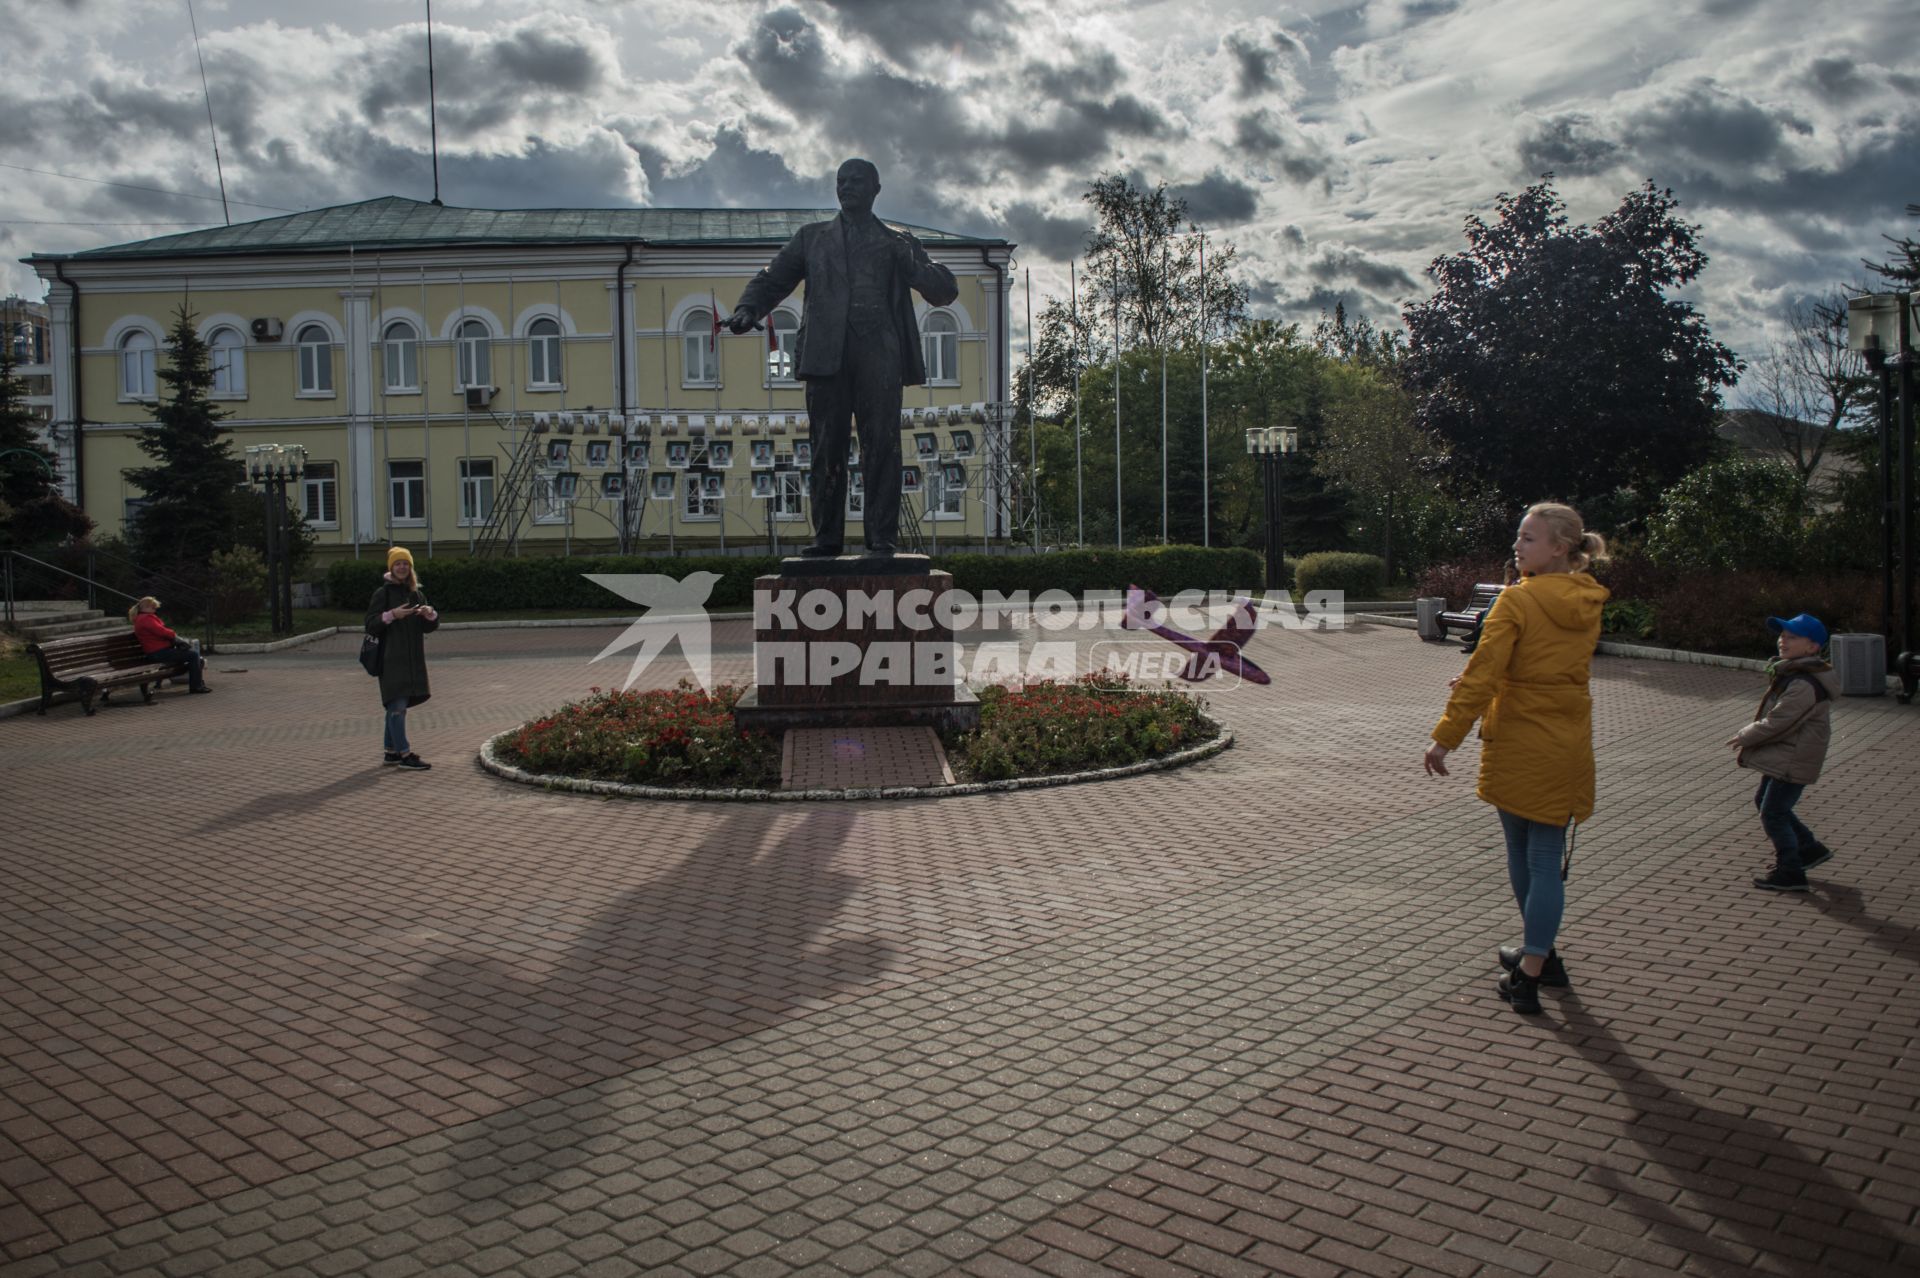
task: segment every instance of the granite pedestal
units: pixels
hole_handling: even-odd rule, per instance
[[[741,728],[765,731],[818,727],[925,726],[966,731],[978,725],[979,701],[963,683],[960,656],[949,627],[940,620],[940,599],[952,588],[951,574],[932,571],[924,554],[786,559],[779,572],[755,579],[755,686],[736,703],[735,721]]]

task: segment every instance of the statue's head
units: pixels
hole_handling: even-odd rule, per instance
[[[836,175],[836,192],[841,209],[847,214],[857,215],[869,212],[880,189],[877,167],[867,159],[853,158],[840,165]]]

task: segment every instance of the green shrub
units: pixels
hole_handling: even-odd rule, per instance
[[[1485,556],[1448,561],[1430,566],[1418,575],[1415,581],[1417,597],[1443,597],[1449,610],[1462,609],[1470,600],[1475,586],[1482,583],[1503,583],[1506,565],[1498,560]]]
[[[1652,638],[1656,630],[1656,615],[1653,605],[1647,601],[1629,599],[1607,602],[1603,608],[1603,634],[1620,635],[1642,640]]]
[[[1755,571],[1680,574],[1652,601],[1655,620],[1654,634],[1661,643],[1682,649],[1761,658],[1773,654],[1776,641],[1765,625],[1766,616],[1792,616],[1804,611],[1819,617],[1832,633],[1880,629],[1880,596],[1878,579],[1866,574],[1792,575]]]
[[[423,591],[438,609],[449,611],[568,609],[618,607],[621,599],[586,578],[585,574],[658,574],[679,578],[702,569],[720,574],[707,606],[721,611],[751,608],[754,578],[778,571],[779,559],[763,556],[602,557],[497,559],[437,558],[417,561]],[[972,593],[1059,590],[1075,594],[1136,584],[1167,597],[1187,589],[1257,590],[1265,576],[1260,553],[1248,549],[1171,546],[1125,550],[1085,549],[1034,555],[952,554],[934,558],[933,567],[953,573],[955,587]],[[363,610],[384,573],[384,554],[333,563],[326,576],[329,601],[337,608]]]
[[[1658,507],[1648,521],[1646,553],[1662,567],[1693,570],[1791,570],[1802,562],[1806,538],[1807,494],[1795,470],[1785,462],[1739,458],[1709,463],[1691,472],[1661,495]]]
[[[1385,565],[1380,556],[1347,552],[1319,552],[1304,556],[1299,562],[1295,575],[1295,587],[1303,594],[1312,591],[1344,591],[1347,599],[1368,600],[1381,598],[1385,585]]]
[[[268,571],[259,552],[249,546],[235,546],[228,550],[213,552],[210,562],[213,581],[210,600],[215,626],[230,626],[265,611]]]

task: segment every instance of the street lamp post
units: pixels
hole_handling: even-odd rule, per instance
[[[1882,623],[1890,654],[1897,650],[1892,671],[1903,681],[1899,701],[1910,702],[1920,682],[1920,654],[1913,634],[1915,575],[1913,556],[1914,444],[1912,385],[1920,354],[1916,354],[1915,319],[1920,310],[1920,293],[1870,295],[1848,299],[1848,346],[1861,354],[1880,380],[1880,450],[1882,489]],[[1897,554],[1901,586],[1896,612],[1893,564]]]
[[[1292,427],[1249,428],[1245,433],[1247,453],[1260,458],[1265,503],[1266,585],[1268,589],[1289,589],[1284,577],[1283,533],[1281,524],[1285,456],[1297,450],[1298,430]]]
[[[300,445],[287,446],[268,444],[247,447],[247,467],[250,479],[262,488],[265,507],[266,561],[272,632],[287,633],[293,628],[291,578],[290,531],[287,526],[288,485],[299,483],[306,465],[306,450]]]

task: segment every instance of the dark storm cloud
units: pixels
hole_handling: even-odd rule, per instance
[[[1002,236],[1038,256],[1060,261],[1076,258],[1084,252],[1090,229],[1087,220],[1051,215],[1033,203],[1017,202],[1008,206],[1000,220]]]
[[[735,129],[720,129],[713,150],[694,165],[670,170],[663,155],[642,141],[630,141],[648,176],[652,202],[658,206],[706,207],[829,208],[835,203],[832,173],[798,176],[777,153],[754,148],[743,133]]]
[[[1186,202],[1188,217],[1197,224],[1210,227],[1227,227],[1251,221],[1258,211],[1259,195],[1253,187],[1215,171],[1208,174],[1198,183],[1169,186],[1169,195]]]
[[[1238,149],[1267,164],[1277,166],[1280,172],[1294,182],[1303,184],[1326,176],[1332,167],[1332,159],[1297,130],[1272,111],[1263,109],[1238,117],[1235,124],[1235,144]]]
[[[1848,103],[1866,95],[1874,90],[1871,82],[1861,75],[1852,59],[1837,56],[1817,58],[1810,63],[1803,81],[1827,101],[1838,103]]]
[[[199,95],[185,90],[167,91],[136,83],[100,78],[88,85],[85,91],[35,99],[15,96],[0,89],[0,118],[7,120],[7,132],[13,139],[31,139],[33,145],[47,153],[78,152],[103,159],[140,158],[157,142],[206,139],[206,107]]]
[[[1264,33],[1253,31],[1239,31],[1230,34],[1222,41],[1235,66],[1237,89],[1241,98],[1250,98],[1281,88],[1281,81],[1276,72],[1281,59],[1289,57],[1305,60],[1308,56],[1305,45],[1290,32],[1282,29]]]
[[[1563,175],[1593,175],[1613,167],[1622,157],[1619,143],[1601,134],[1590,117],[1577,111],[1533,122],[1523,132],[1517,144],[1519,156],[1526,173],[1531,176],[1552,172]]]
[[[523,114],[541,116],[569,108],[572,99],[600,88],[610,76],[607,56],[573,36],[524,27],[495,34],[478,34],[457,29],[436,38],[434,87],[441,127],[456,138],[483,132]],[[357,103],[369,122],[380,123],[392,110],[425,111],[429,82],[423,56],[413,41],[388,40],[361,69],[366,83]]]
[[[1791,166],[1777,177],[1723,178],[1708,174],[1693,175],[1671,182],[1682,199],[1783,217],[1800,214],[1829,216],[1839,212],[1871,223],[1897,218],[1904,206],[1916,198],[1914,174],[1920,173],[1920,117],[1912,117],[1903,129],[1881,138],[1877,145],[1866,147],[1831,168]]]
[[[1403,269],[1374,259],[1353,248],[1332,249],[1328,248],[1307,265],[1307,274],[1315,280],[1326,284],[1341,280],[1351,280],[1363,288],[1377,293],[1408,292],[1418,289],[1417,281]]]
[[[1108,54],[1055,67],[1029,67],[1026,79],[1054,101],[1050,107],[1036,101],[1005,126],[981,125],[963,101],[968,88],[905,75],[877,65],[849,67],[832,60],[813,24],[796,8],[769,12],[734,51],[762,91],[849,154],[864,154],[887,170],[976,188],[986,182],[996,160],[1010,161],[1028,172],[1096,162],[1110,151],[1117,137],[1162,136],[1173,132],[1164,114],[1129,93],[1106,98],[1099,92],[1119,75]]]
[[[593,134],[578,146],[562,146],[543,139],[532,139],[523,153],[474,155],[442,150],[440,161],[442,197],[449,204],[467,207],[628,207],[635,201],[627,182],[631,157],[619,141],[605,134]],[[321,132],[314,141],[313,154],[324,165],[290,154],[274,174],[262,198],[276,204],[324,206],[391,194],[426,200],[432,192],[431,158],[425,150],[399,146],[365,129],[344,123]]]
[[[1786,112],[1765,108],[1746,98],[1731,94],[1709,83],[1697,83],[1627,115],[1620,130],[1623,141],[1642,153],[1693,157],[1711,164],[1757,165],[1777,160],[1785,149],[1788,130],[1803,134],[1811,129],[1806,122]]]
[[[975,54],[1006,48],[1018,17],[1007,0],[967,0],[966,4],[947,0],[819,0],[830,13],[833,24],[843,35],[865,37],[897,61],[908,63],[930,49]]]

